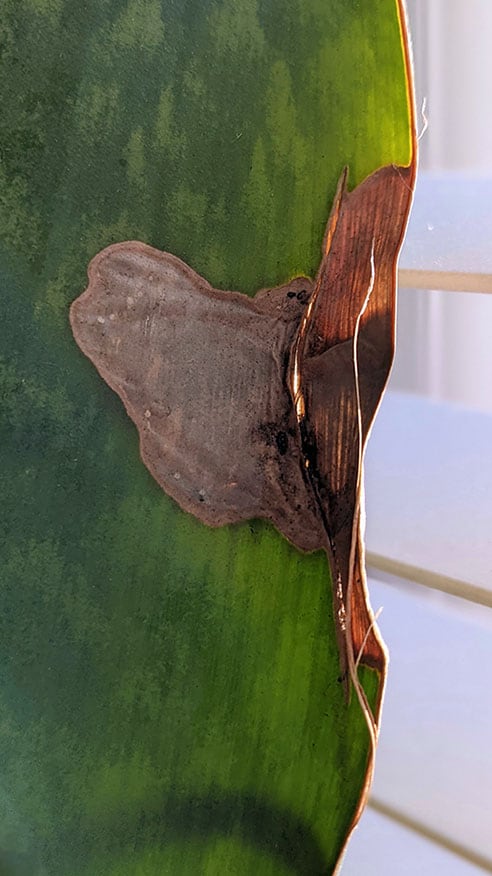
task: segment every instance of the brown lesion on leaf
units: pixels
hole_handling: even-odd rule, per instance
[[[348,686],[351,680],[375,734],[377,725],[357,676],[360,663],[377,669],[384,677],[386,658],[367,599],[361,531],[362,460],[368,433],[388,377],[394,349],[396,263],[411,201],[414,167],[382,167],[349,193],[346,171],[342,175],[325,236],[321,264],[315,281],[301,276],[277,288],[260,290],[253,299],[239,293],[217,290],[177,257],[134,241],[113,245],[101,252],[90,264],[88,289],[71,305],[70,318],[75,340],[105,380],[119,395],[139,432],[142,459],[165,492],[205,524],[219,526],[257,517],[267,518],[293,544],[304,552],[324,548],[330,561],[342,672]]]
[[[307,278],[298,278],[280,288],[260,290],[253,300],[239,293],[216,290],[178,258],[134,241],[108,247],[90,263],[88,288],[72,305],[70,316],[75,339],[106,381],[119,395],[139,431],[142,459],[163,489],[183,508],[208,525],[220,526],[255,517],[269,518],[287,538],[306,551],[320,547],[319,522],[314,500],[307,494],[286,378],[290,348],[312,284]],[[277,437],[281,431],[289,438],[290,453],[280,453]]]

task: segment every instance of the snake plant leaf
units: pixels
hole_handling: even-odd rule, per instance
[[[399,0],[205,1],[175,4],[162,0],[3,0],[2,76],[4,123],[0,137],[0,265],[3,293],[0,374],[2,449],[1,561],[0,869],[7,874],[138,876],[165,874],[332,874],[363,805],[371,775],[385,672],[384,653],[366,599],[360,524],[360,472],[365,441],[389,368],[393,346],[395,262],[410,202],[415,160],[411,88],[402,5]],[[118,401],[76,349],[67,319],[69,304],[85,287],[87,262],[108,245],[109,263],[97,256],[91,269],[105,289],[107,309],[81,314],[108,342],[121,314],[138,309],[140,331],[149,333],[148,296],[162,287],[159,270],[187,279],[194,304],[190,326],[175,319],[174,359],[191,363],[185,380],[205,399],[214,373],[217,397],[228,391],[231,405],[194,422],[173,423],[174,442],[155,482],[140,462],[137,435]],[[121,374],[90,340],[87,351],[138,423],[143,453],[155,475],[161,460],[169,393],[180,391],[177,371],[162,395],[160,369],[151,359],[152,344],[134,343],[132,364]],[[348,257],[352,303],[344,308],[335,280]],[[333,480],[333,458],[344,475],[347,506],[329,504],[340,485]],[[328,416],[346,411],[335,445],[326,441]],[[318,449],[319,478],[299,477],[312,453],[313,436]],[[221,328],[211,341],[209,303],[222,307]],[[259,359],[245,354],[244,323],[250,323]],[[241,482],[217,478],[221,458]],[[391,185],[361,200],[361,194],[383,177]],[[350,673],[352,696],[340,676],[340,653]],[[332,198],[335,202],[320,262],[320,246]],[[116,270],[123,299],[110,303]],[[255,412],[260,385],[269,402]],[[188,451],[209,446],[208,461]],[[332,529],[319,525],[328,506]],[[231,356],[221,359],[225,336]]]

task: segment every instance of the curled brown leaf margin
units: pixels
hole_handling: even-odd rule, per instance
[[[350,602],[352,618],[357,618],[357,630],[366,630],[361,643],[354,640],[354,650],[361,646],[362,653],[371,638],[371,650],[376,649],[366,664],[377,670],[380,679],[377,698],[372,715],[367,713],[366,704],[363,700],[361,706],[368,727],[370,738],[370,747],[366,770],[358,804],[346,835],[333,876],[339,873],[351,837],[359,822],[368,800],[374,773],[376,751],[386,684],[389,658],[387,649],[381,635],[370,603],[365,570],[363,528],[364,511],[362,473],[363,458],[361,458],[361,513],[357,524],[358,528],[357,547],[360,558],[355,567],[358,583],[352,589]],[[409,194],[405,218],[401,226],[401,233],[392,269],[393,305],[391,315],[392,324],[391,339],[391,355],[388,367],[386,380],[381,391],[378,408],[388,381],[394,354],[396,334],[396,302],[397,274],[399,253],[404,240],[413,199],[413,193],[417,174],[418,154],[415,97],[413,78],[413,64],[410,40],[408,16],[404,0],[396,0],[402,50],[405,71],[410,139],[410,159],[407,170],[407,182]],[[377,661],[373,659],[377,653]]]

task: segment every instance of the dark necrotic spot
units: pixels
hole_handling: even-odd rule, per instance
[[[279,431],[276,436],[276,443],[280,454],[283,455],[287,452],[288,446],[288,437],[285,431]]]
[[[304,290],[300,290],[297,294],[297,299],[303,304],[307,302],[309,296],[307,290],[303,289]]]
[[[317,446],[315,437],[312,431],[309,427],[305,418],[303,418],[299,423],[299,428],[301,439],[302,454],[310,469],[312,473],[317,472]]]
[[[287,292],[287,296],[290,300],[291,299],[297,296],[296,295],[295,291],[293,291],[291,290]]]

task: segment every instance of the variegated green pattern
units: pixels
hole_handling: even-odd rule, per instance
[[[323,228],[339,172],[348,163],[352,185],[381,164],[409,160],[409,133],[404,70],[395,0],[0,0],[0,79],[2,115],[0,130],[0,275],[1,279],[0,362],[1,497],[0,508],[0,873],[10,876],[154,876],[322,874],[331,872],[358,798],[367,754],[367,734],[355,700],[347,712],[340,686],[328,574],[324,555],[302,556],[264,522],[210,531],[182,513],[159,489],[139,460],[136,432],[119,402],[78,350],[68,329],[68,305],[84,289],[88,259],[113,240],[138,239],[178,254],[216,286],[249,291],[317,270]],[[373,694],[378,679],[366,679]]]

